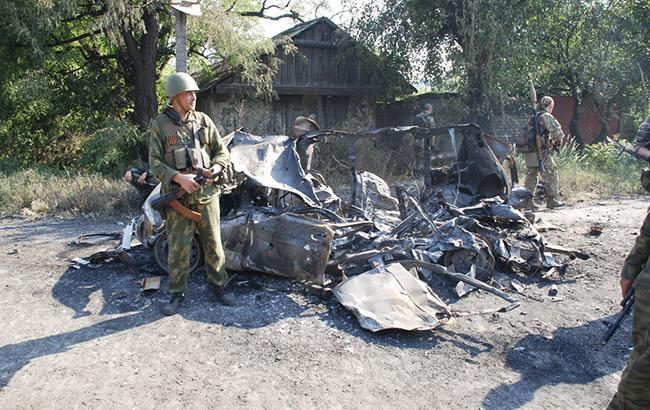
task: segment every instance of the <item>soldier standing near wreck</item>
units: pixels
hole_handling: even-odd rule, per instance
[[[203,246],[207,278],[220,302],[227,305],[234,305],[234,297],[223,289],[229,278],[224,268],[225,258],[220,235],[219,200],[218,189],[212,182],[229,165],[229,154],[213,122],[206,114],[195,111],[196,93],[199,89],[194,79],[188,74],[180,72],[172,75],[166,80],[165,89],[169,104],[158,117],[151,121],[149,132],[149,161],[151,169],[162,183],[162,192],[169,192],[179,187],[188,193],[178,200],[181,206],[180,211],[191,211],[201,214],[197,223],[170,207],[166,212],[166,229],[169,247],[168,255],[170,302],[162,308],[165,315],[176,314],[184,300],[188,285],[191,243],[196,231]],[[206,178],[209,183],[203,186],[194,179],[199,174]]]
[[[626,259],[622,269],[620,283],[622,294],[626,295],[633,285],[635,289],[632,334],[633,349],[622,375],[617,391],[607,409],[650,409],[650,266],[649,262],[650,254],[650,211],[645,219],[632,249]],[[646,158],[650,158],[650,116],[648,116],[638,130],[635,141],[635,151]],[[641,177],[645,188],[650,186]]]
[[[422,107],[422,111],[414,117],[413,125],[423,128],[435,128],[436,124],[434,119],[432,115],[433,109],[432,105],[429,103],[425,103]]]
[[[315,120],[315,114],[311,114],[307,117],[303,116],[296,117],[290,133],[291,138],[297,141],[296,146],[296,150],[299,156],[300,164],[305,172],[311,170],[314,148],[314,144],[308,144],[307,141],[299,141],[299,137],[308,132],[320,130],[320,126]]]
[[[545,183],[547,198],[546,208],[556,208],[565,205],[556,199],[559,192],[559,180],[558,171],[550,152],[554,145],[559,145],[564,137],[564,134],[559,123],[552,114],[554,106],[554,100],[549,96],[543,96],[537,107],[535,115],[539,125],[542,142],[542,158],[544,165],[543,179]],[[525,182],[525,186],[531,193],[535,192],[539,172],[537,152],[533,149],[528,148],[523,150],[520,148],[524,154],[527,171]],[[528,127],[531,131],[534,127],[534,117],[529,120]],[[534,135],[530,131],[528,135]]]

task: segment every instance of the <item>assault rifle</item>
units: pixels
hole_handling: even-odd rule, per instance
[[[165,214],[165,208],[169,206],[184,216],[196,222],[200,219],[200,214],[189,209],[177,201],[188,193],[178,185],[175,189],[160,196],[151,202],[152,208],[164,216]],[[194,181],[204,186],[207,180],[203,175],[200,169],[194,179]]]
[[[607,138],[607,142],[615,144],[615,146],[621,150],[621,153],[625,152],[637,159],[646,162],[650,163],[650,158],[648,158],[642,155],[635,151],[624,146],[624,145],[617,141],[612,140],[609,138]]]
[[[541,133],[539,123],[539,118],[536,106],[537,96],[533,81],[530,78],[529,89],[529,97],[533,111],[534,131],[534,135],[535,139],[534,143],[538,161],[538,168],[541,173],[545,172],[543,157],[543,150]]]
[[[618,315],[616,321],[609,326],[606,332],[601,341],[602,345],[606,345],[611,338],[619,328],[623,321],[631,311],[634,304],[634,298],[635,290],[633,286],[627,293],[621,303],[622,309]]]

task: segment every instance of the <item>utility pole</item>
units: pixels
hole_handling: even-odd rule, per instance
[[[197,16],[201,15],[200,4],[200,0],[170,0],[170,4],[174,11],[175,20],[176,56],[176,72],[187,72],[187,14]]]

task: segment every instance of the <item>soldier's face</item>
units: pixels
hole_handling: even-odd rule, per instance
[[[554,102],[552,102],[548,107],[548,112],[551,113],[553,112],[554,106]]]
[[[174,99],[179,108],[181,108],[184,112],[188,112],[195,109],[196,101],[196,92],[192,91],[186,91],[180,93],[175,96],[174,95]]]

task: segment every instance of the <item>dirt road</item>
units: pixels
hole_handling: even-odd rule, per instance
[[[560,408],[604,408],[614,392],[629,349],[629,320],[605,349],[598,346],[607,319],[618,311],[617,274],[645,214],[647,200],[627,199],[572,206],[564,210],[538,213],[543,219],[562,229],[544,233],[545,241],[585,250],[594,256],[588,261],[574,261],[564,276],[542,279],[539,275],[517,278],[526,286],[521,307],[508,313],[462,318],[432,332],[388,332],[373,334],[360,328],[354,318],[333,299],[324,299],[289,280],[269,276],[237,275],[234,288],[239,302],[234,308],[215,304],[203,276],[192,277],[189,297],[179,316],[163,317],[159,308],[169,298],[166,290],[143,296],[139,282],[153,265],[149,252],[135,252],[140,272],[134,275],[117,262],[97,269],[69,269],[69,259],[109,247],[109,242],[86,248],[72,247],[67,243],[81,233],[122,230],[117,221],[78,219],[29,221],[4,216],[0,223],[0,408],[410,408],[469,409]],[[474,293],[463,304],[499,303],[490,294]],[[559,300],[553,301],[546,295],[551,284],[557,284]],[[585,235],[594,223],[604,227],[599,237]]]

